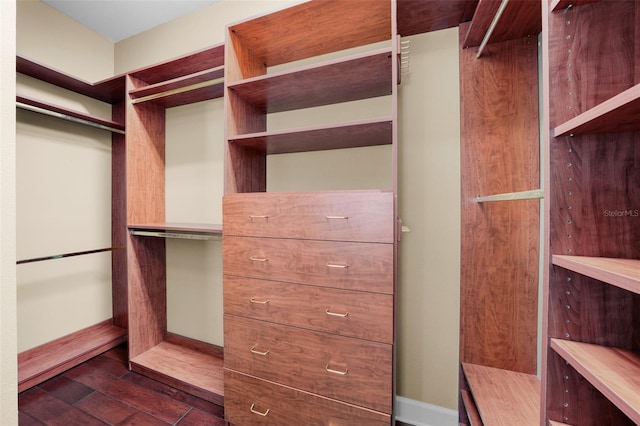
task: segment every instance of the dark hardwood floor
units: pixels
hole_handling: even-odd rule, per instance
[[[39,425],[89,426],[94,425],[177,425],[183,426],[225,425],[223,407],[198,398],[128,370],[126,358],[126,345],[121,345],[18,395],[19,421],[20,426]]]
[[[122,425],[158,426],[163,425],[198,426],[225,426],[223,407],[201,399],[136,373],[128,370],[126,345],[121,345],[78,366],[18,395],[19,426],[43,425],[64,426]],[[396,426],[407,425],[397,422]]]

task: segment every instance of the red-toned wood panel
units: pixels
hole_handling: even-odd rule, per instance
[[[385,49],[305,67],[292,71],[258,77],[235,84],[228,84],[227,88],[262,112],[272,113],[351,101],[392,94],[392,55],[390,49]]]
[[[421,33],[429,32],[458,26],[462,22],[469,21],[473,16],[474,11],[479,0],[397,0],[398,28],[398,32],[401,36],[405,37]]]
[[[282,131],[251,134],[235,137],[231,140],[232,144],[243,146],[268,155],[273,154],[303,152],[349,148],[373,146],[392,144],[393,140],[392,122],[390,118],[380,120],[370,120],[331,126],[320,126],[303,129],[297,129],[289,131]]]
[[[508,2],[496,24],[488,41],[491,43],[521,38],[529,36],[536,36],[541,30],[541,2],[538,0],[520,0]],[[503,0],[480,0],[463,44],[465,47],[474,46],[479,46],[487,33]]]
[[[388,243],[394,243],[394,193],[387,191],[341,191],[337,192],[241,194],[223,197],[224,235],[289,238]]]
[[[364,341],[326,333],[322,333],[229,315],[224,316],[225,368],[234,370],[324,396],[386,413],[392,413],[392,345]]]
[[[261,238],[225,236],[223,247],[223,272],[227,275],[245,276],[260,279],[275,280],[359,291],[366,291],[393,295],[394,274],[393,263],[393,245],[389,244],[356,243],[289,239]]]
[[[266,420],[278,425],[291,424],[316,424],[319,418],[328,424],[356,424],[372,426],[388,426],[391,421],[391,415],[370,410],[350,404],[343,403],[332,399],[323,397],[236,372],[232,370],[225,370],[225,419],[233,424],[253,424],[258,421]],[[269,410],[265,420],[262,414]]]
[[[143,81],[147,84],[154,84],[218,67],[224,65],[224,59],[225,53],[224,44],[220,44],[180,57],[132,71],[129,74]]]
[[[487,54],[478,60],[469,48],[460,51],[462,186],[461,284],[461,361],[517,371],[531,374],[536,372],[536,355],[539,240],[539,200],[484,203],[475,202],[476,195],[489,195],[539,188],[539,168],[537,82],[537,44],[534,37],[487,45]],[[467,28],[464,24],[460,30],[463,35]]]
[[[549,14],[549,41],[550,102],[552,106],[550,113],[550,124],[553,128],[586,111],[633,86],[637,81],[635,66],[640,52],[636,51],[640,29],[637,18],[640,5],[634,1],[621,0],[613,2],[602,1],[571,8]]]
[[[391,39],[391,8],[396,6],[390,1],[351,0],[347,2],[339,0],[320,0],[307,2],[276,12],[230,26],[229,30],[243,41],[252,54],[268,67],[336,51]]]
[[[226,275],[224,279],[224,313],[237,315],[304,328],[385,343],[393,344],[393,296],[366,292],[359,292],[321,287],[262,280]]]
[[[122,134],[112,133],[112,163],[111,186],[111,225],[112,247],[127,247],[126,171],[126,137]],[[114,325],[128,329],[127,273],[127,250],[113,250],[112,255],[112,299],[113,321]],[[126,111],[125,101],[112,105],[112,117],[114,121],[125,123]]]

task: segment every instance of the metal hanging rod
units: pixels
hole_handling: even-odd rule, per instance
[[[542,199],[544,195],[544,191],[541,189],[534,189],[536,190],[531,190],[519,192],[506,193],[487,196],[482,196],[478,195],[476,198],[476,202],[481,203],[485,202],[506,201],[522,200],[535,199]]]
[[[58,259],[83,255],[98,253],[116,250],[123,249],[126,247],[109,247],[111,248],[106,248],[84,251],[67,253],[48,256],[26,259],[17,261],[16,264],[21,264],[30,263],[49,260]]]
[[[161,92],[137,98],[132,99],[132,103],[134,104],[152,100],[157,99],[198,89],[219,84],[224,82],[224,77],[220,77],[215,79],[194,84],[182,87]]]
[[[16,103],[16,107],[49,116],[80,124],[112,132],[122,134],[126,134],[123,130],[109,126],[101,124],[88,120],[53,111],[47,109],[17,101]]]
[[[484,49],[497,25],[497,24],[509,1],[510,0],[503,0],[499,7],[480,45],[476,54],[476,59],[480,58]]]
[[[136,230],[129,230],[130,234],[136,236],[156,237],[163,238],[175,238],[179,239],[202,240],[221,240],[221,235],[199,233],[189,232],[174,232],[158,231]]]

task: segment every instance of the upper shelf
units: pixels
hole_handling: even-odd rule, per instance
[[[554,130],[554,136],[558,137],[570,134],[580,135],[601,133],[635,131],[640,130],[640,83],[590,109],[568,121],[558,126]]]
[[[243,135],[229,138],[229,142],[251,148],[257,151],[268,154],[277,154],[349,148],[392,144],[392,121],[389,117],[380,119],[355,121],[334,126],[319,126],[293,130],[272,132],[265,132]]]
[[[388,95],[392,93],[392,66],[390,49],[381,49],[375,51],[282,72],[264,75],[243,80],[226,85],[231,91],[259,110],[270,113],[331,104]]]
[[[635,293],[640,295],[640,259],[604,258],[580,256],[553,255],[552,260],[553,264],[573,271],[581,274],[607,283]]]
[[[478,0],[397,0],[398,22],[398,33],[404,37],[417,34],[439,30],[458,26],[462,22],[470,21],[478,4]]]
[[[570,6],[579,6],[584,4],[595,3],[601,0],[551,0],[550,5],[550,11],[556,11],[560,10],[565,9]]]
[[[132,235],[155,237],[201,240],[220,239],[222,232],[222,225],[216,224],[180,223],[151,223],[147,224],[140,224],[128,225],[129,231]]]
[[[244,21],[227,27],[233,38],[244,45],[258,61],[268,67],[355,47],[391,39],[392,26],[391,11],[392,1],[352,0],[348,1],[332,0],[306,2],[280,11]]]
[[[24,96],[16,95],[16,107],[51,116],[73,122],[117,133],[124,134],[125,130],[124,124],[79,112],[53,104],[40,101]]]
[[[504,8],[501,7],[503,0],[482,0],[478,5],[468,30],[463,46],[468,47],[479,46],[488,34],[486,43],[490,43],[522,38],[528,36],[537,35],[541,30],[541,2],[537,0],[527,0],[511,1],[504,4]]]
[[[94,84],[87,82],[41,64],[35,61],[20,56],[16,56],[16,71],[29,76],[71,91],[111,104],[119,102],[124,100],[125,86],[125,79],[123,75],[103,80]]]
[[[222,97],[224,92],[224,66],[218,67],[198,72],[185,76],[133,89],[129,93],[133,103],[137,103],[151,101],[158,103],[168,108]]]

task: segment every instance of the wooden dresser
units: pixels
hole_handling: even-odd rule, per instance
[[[389,424],[392,407],[394,248],[393,192],[380,191],[349,191],[306,194],[296,193],[233,194],[224,197],[223,211],[225,226],[223,263],[224,267],[225,410],[227,419],[235,424],[252,424],[263,421],[270,424],[355,424]]]

